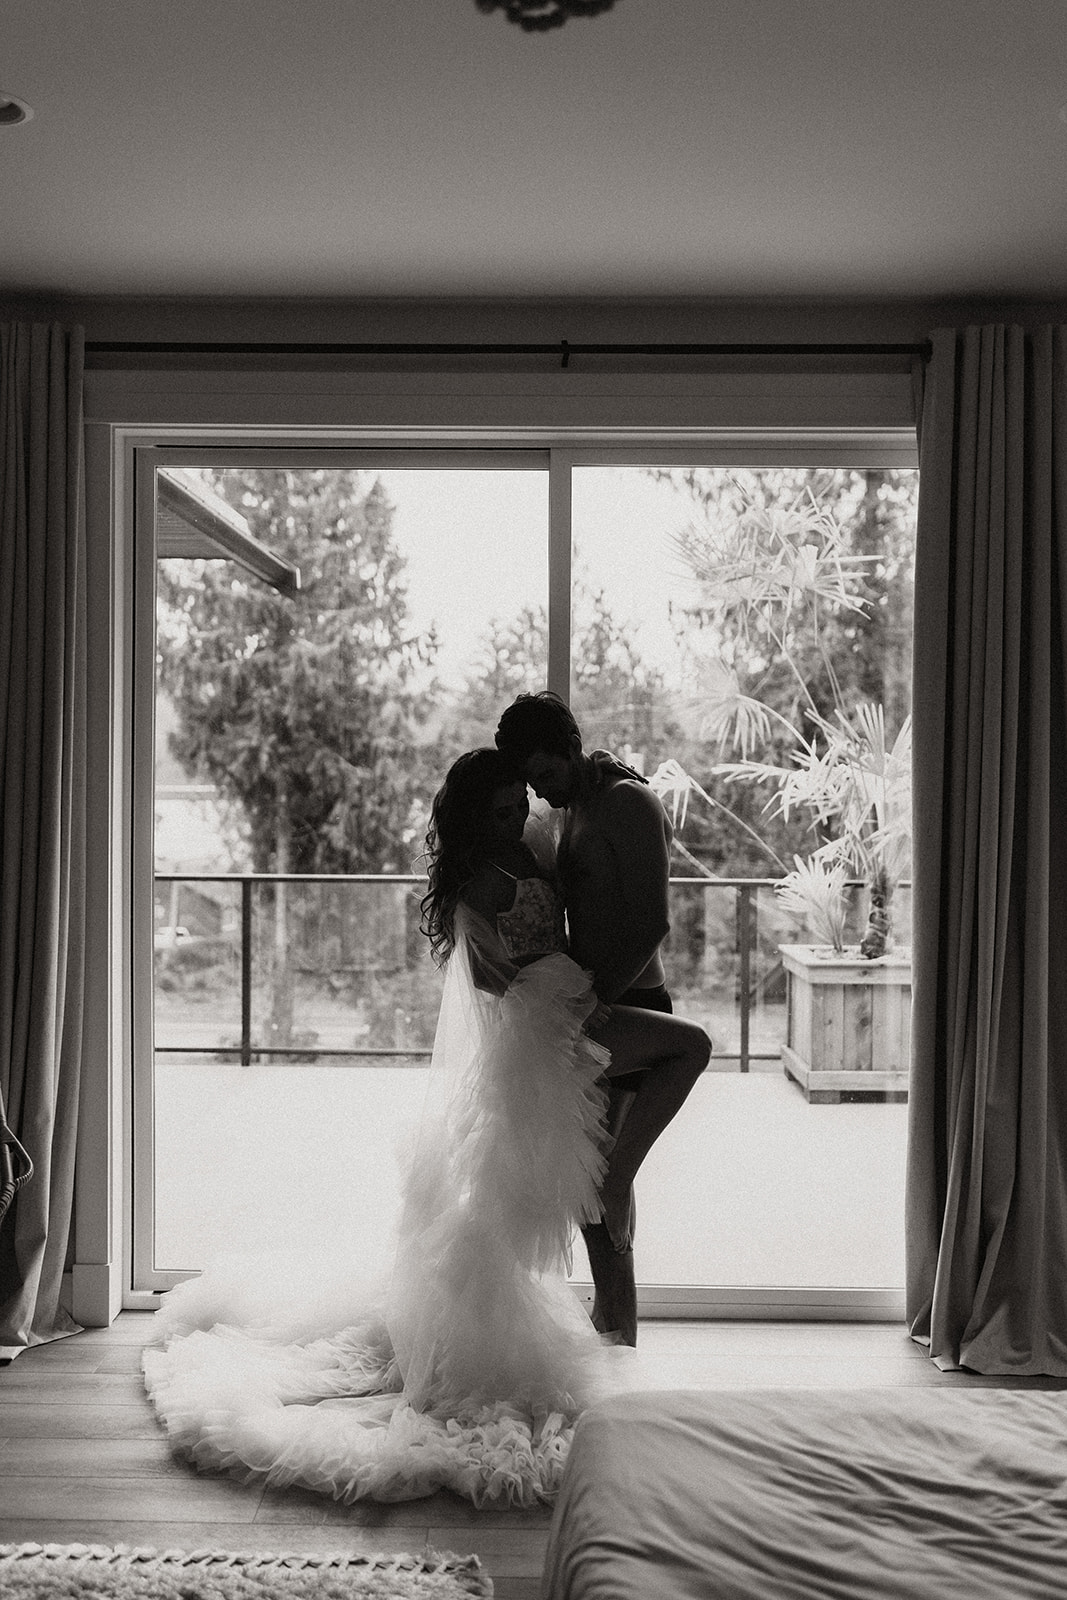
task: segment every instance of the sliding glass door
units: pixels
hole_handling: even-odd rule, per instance
[[[250,1250],[333,1234],[363,1263],[389,1249],[381,1223],[396,1199],[397,1152],[420,1104],[441,986],[418,930],[422,849],[430,801],[444,770],[463,749],[491,741],[500,705],[520,690],[544,686],[547,657],[547,458],[540,452],[465,453],[274,463],[268,454],[205,464],[155,465],[155,558],[144,557],[142,618],[154,631],[154,666],[142,698],[142,777],[152,781],[151,823],[139,845],[152,885],[151,968],[142,941],[135,991],[142,1046],[135,1083],[135,1281],[159,1288],[198,1268],[216,1248]]]
[[[777,814],[775,784],[736,770],[742,750],[757,764],[792,766],[787,726],[816,743],[815,711],[831,721],[865,703],[882,709],[889,745],[905,730],[909,710],[916,471],[881,467],[587,465],[573,469],[572,706],[589,743],[618,750],[657,785],[675,821],[668,971],[675,1009],[705,1025],[715,1043],[712,1066],[648,1159],[639,1180],[639,1272],[650,1301],[670,1286],[736,1288],[818,1305],[824,1291],[836,1291],[842,1305],[903,1283],[903,1184],[907,1110],[903,1091],[872,1090],[870,1034],[890,1023],[855,1007],[863,1061],[845,1091],[801,1085],[782,1068],[792,1024],[783,949],[812,939],[811,926],[784,910],[774,886],[833,831],[805,811],[799,780],[788,819]],[[906,873],[894,896],[894,942],[903,952],[911,941]],[[840,991],[816,1019],[821,1030],[849,1033]],[[852,918],[863,915],[864,890],[850,890]],[[910,967],[895,1018],[910,1002]],[[851,604],[834,603],[838,583]]]
[[[638,1272],[646,1308],[695,1314],[766,1305],[854,1312],[888,1303],[902,1282],[904,1104],[899,1094],[815,1094],[782,1068],[791,1028],[783,949],[812,935],[774,892],[805,832],[765,813],[768,792],[726,779],[721,685],[728,619],[702,586],[692,536],[736,524],[748,506],[822,505],[869,577],[863,610],[820,618],[836,672],[854,699],[881,700],[893,737],[907,713],[912,535],[916,479],[907,439],[865,454],[845,439],[815,447],[680,453],[678,446],[475,450],[145,449],[138,452],[136,747],[138,912],[134,966],[133,1285],[158,1290],[199,1269],[217,1248],[258,1251],[327,1235],[362,1264],[386,1265],[399,1159],[419,1111],[440,987],[418,928],[422,843],[431,795],[459,751],[491,740],[500,709],[521,691],[549,686],[570,697],[587,745],[614,748],[653,780],[676,819],[668,967],[677,1010],[703,1021],[716,1043],[712,1067],[647,1163],[639,1184]],[[755,660],[755,685],[802,728],[805,715],[780,660]],[[897,893],[898,943],[907,945],[907,882]]]

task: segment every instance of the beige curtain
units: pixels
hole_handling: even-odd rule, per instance
[[[913,1084],[911,1093],[907,1214],[908,1317],[911,1330],[941,1366],[962,1365],[984,1373],[1067,1373],[1067,523],[1067,330],[996,326],[935,334],[923,406],[914,660],[915,791]]]
[[[34,1174],[17,1192],[0,1227],[0,1360],[9,1360],[25,1347],[79,1330],[61,1305],[62,1279],[71,1237],[81,1044],[84,938],[85,578],[82,396],[83,336],[52,325],[0,324],[0,1095],[9,1125],[33,1162]]]

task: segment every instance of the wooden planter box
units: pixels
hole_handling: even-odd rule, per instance
[[[799,1085],[811,1103],[834,1103],[859,1097],[906,1101],[910,1066],[911,954],[893,954],[871,961],[818,946],[792,945],[779,947],[787,975],[787,1042],[780,1051],[785,1073]]]

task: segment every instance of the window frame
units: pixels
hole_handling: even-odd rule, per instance
[[[105,428],[109,478],[108,517],[111,533],[109,641],[109,834],[120,858],[109,884],[108,1104],[122,1131],[121,1145],[98,1175],[84,1170],[79,1193],[79,1257],[85,1257],[84,1239],[103,1235],[105,1214],[121,1258],[83,1263],[82,1272],[107,1273],[108,1295],[128,1308],[153,1308],[163,1285],[143,1281],[143,1249],[135,1251],[133,1211],[147,1178],[142,1155],[134,1167],[135,1066],[150,1058],[143,1017],[145,935],[150,974],[152,901],[144,892],[145,722],[144,683],[154,683],[154,468],[161,465],[380,466],[476,465],[480,457],[496,465],[547,455],[549,477],[549,686],[566,697],[570,692],[571,472],[582,466],[916,467],[916,433],[897,405],[891,421],[871,426],[701,427],[672,421],[656,426],[436,426],[392,427],[212,422],[107,423],[90,413],[90,455],[102,469]],[[902,1304],[896,1291],[732,1289],[728,1286],[658,1286],[640,1295],[644,1315],[864,1318],[898,1316]],[[101,1304],[101,1293],[83,1276],[85,1298]],[[150,576],[152,629],[144,622]],[[103,495],[90,484],[90,501],[102,507]]]

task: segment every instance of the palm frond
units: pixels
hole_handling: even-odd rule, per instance
[[[854,591],[855,580],[876,557],[850,553],[844,531],[828,511],[811,500],[788,507],[749,507],[738,517],[689,522],[671,541],[683,567],[698,589],[713,593],[716,606],[735,613],[744,613],[746,623],[762,620],[769,609],[789,610],[799,594],[810,596],[834,608],[863,613],[867,603]]]
[[[806,860],[798,856],[794,857],[794,869],[775,888],[776,897],[787,912],[804,918],[819,941],[830,945],[839,953],[844,947],[846,907],[844,893],[847,875],[845,866],[839,862],[832,866],[818,852]]]

